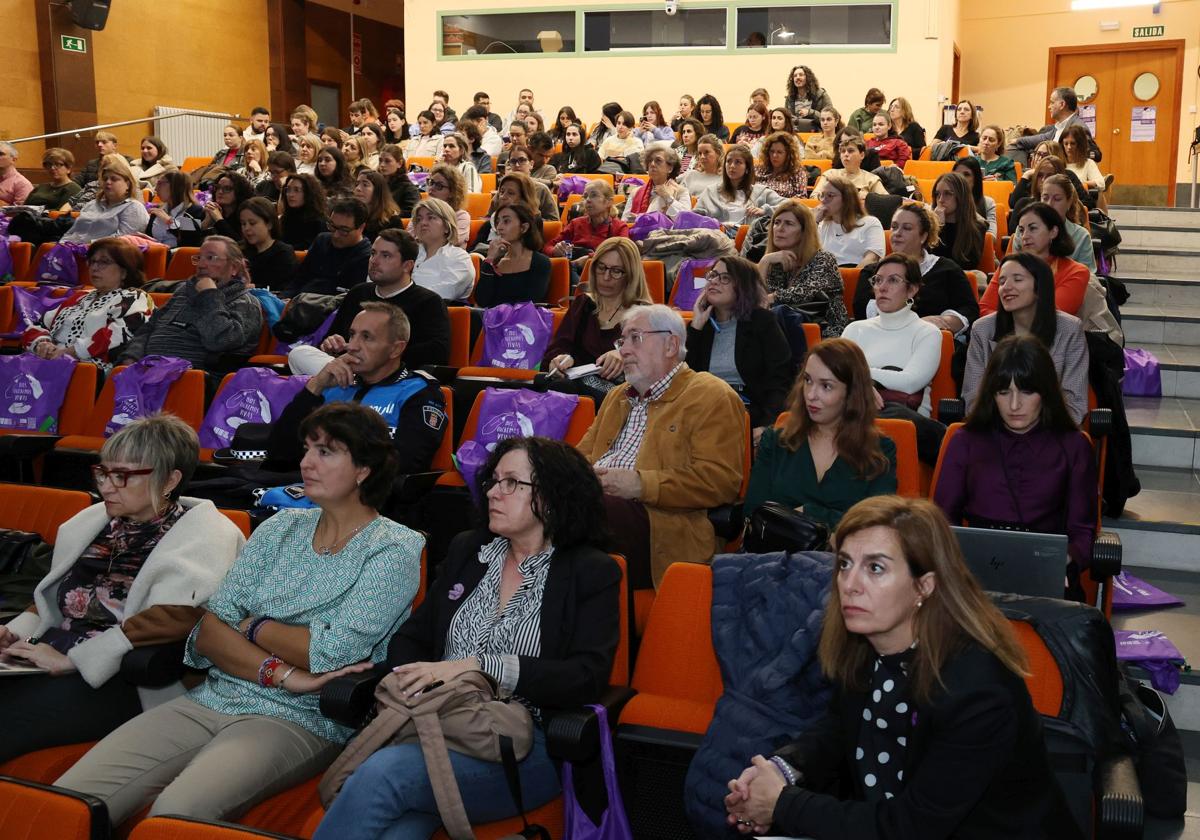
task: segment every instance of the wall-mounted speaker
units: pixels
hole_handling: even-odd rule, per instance
[[[98,31],[104,29],[110,9],[111,0],[70,0],[70,13],[75,24],[83,28]]]

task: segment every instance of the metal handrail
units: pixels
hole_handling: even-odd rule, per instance
[[[74,129],[13,139],[4,140],[3,142],[13,144],[73,135],[77,138],[81,138],[83,134],[100,130],[186,116],[199,116],[235,120],[246,120],[241,114],[232,114],[194,110],[185,110],[176,113],[90,126]]]

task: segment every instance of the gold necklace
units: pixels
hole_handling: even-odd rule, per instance
[[[337,548],[339,544],[343,546],[366,527],[374,521],[374,516],[354,529],[344,538],[339,538],[328,544],[322,544],[317,546],[316,553],[321,556],[331,556]],[[323,517],[320,524],[324,524],[325,521]]]

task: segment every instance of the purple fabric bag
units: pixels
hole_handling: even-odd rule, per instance
[[[60,294],[61,290],[55,287],[26,288],[21,286],[13,286],[14,330],[0,334],[0,338],[11,339],[20,338],[26,330],[35,325],[40,324],[45,313],[61,305],[66,298]]]
[[[602,764],[608,803],[598,825],[593,823],[576,799],[572,763],[565,760],[562,765],[562,783],[564,818],[564,840],[633,840],[634,836],[625,811],[618,781],[610,731],[605,707],[601,705],[590,705],[597,715]]]
[[[635,241],[642,241],[651,233],[657,230],[668,230],[673,228],[674,224],[667,214],[657,211],[644,213],[636,218],[630,229],[629,236]]]
[[[410,171],[408,174],[409,181],[423,190],[430,173],[423,171]]]
[[[0,236],[0,282],[9,282],[14,279],[14,267],[9,246],[9,242],[7,236]]]
[[[721,227],[720,222],[716,219],[689,211],[681,211],[676,217],[674,221],[674,229],[678,230],[695,229],[717,229]]]
[[[113,415],[105,425],[104,438],[108,437],[134,420],[148,416],[162,409],[170,386],[192,367],[189,361],[158,355],[149,355],[113,374],[114,394]]]
[[[1149,672],[1154,689],[1173,695],[1180,685],[1180,666],[1187,663],[1182,654],[1174,644],[1161,632],[1152,630],[1124,630],[1116,629],[1114,633],[1116,648],[1116,656],[1119,661],[1135,663]]]
[[[237,372],[213,402],[205,416],[199,431],[200,447],[215,449],[229,447],[237,427],[247,422],[272,423],[306,383],[309,376],[282,377],[267,368],[243,368]]]
[[[42,359],[29,353],[18,355],[0,356],[0,429],[11,431],[57,433],[58,417],[76,362],[72,357],[64,356],[51,360]]]
[[[572,415],[579,401],[579,396],[552,391],[541,393],[524,389],[485,388],[476,430],[472,439],[464,442],[455,454],[454,460],[468,487],[475,493],[475,476],[498,443],[508,438],[538,436],[561,440],[565,435]]]
[[[86,256],[87,246],[81,243],[66,243],[60,242],[42,257],[33,278],[40,284],[75,286],[79,285],[79,259]]]
[[[1155,608],[1182,605],[1183,601],[1126,572],[1121,572],[1113,581],[1114,590],[1112,602],[1113,610],[1122,609],[1126,610]]]
[[[554,317],[552,313],[529,302],[515,304],[501,304],[487,309],[483,316],[484,344],[480,365],[488,367],[535,369],[540,364],[552,334]]]
[[[1161,377],[1158,359],[1149,351],[1139,348],[1125,348],[1124,353],[1124,378],[1122,388],[1123,396],[1162,397]]]
[[[673,307],[683,311],[693,310],[696,301],[704,290],[706,283],[705,274],[716,262],[716,258],[700,259],[689,259],[684,260],[680,265],[676,275],[676,290],[674,294]]]
[[[308,335],[300,337],[291,343],[287,343],[277,340],[273,352],[278,355],[286,355],[294,348],[298,346],[318,346],[326,336],[338,311],[334,309],[318,327]]]
[[[559,184],[557,194],[559,203],[565,202],[570,195],[575,194],[583,194],[589,180],[580,176],[569,175],[564,177]]]

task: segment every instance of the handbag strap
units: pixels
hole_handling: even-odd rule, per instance
[[[502,734],[498,736],[501,759],[506,779],[511,795],[520,815],[523,827],[520,836],[531,839],[536,838],[543,840],[551,840],[549,832],[543,827],[539,825],[529,825],[524,804],[518,765],[512,738]]]
[[[455,777],[444,738],[441,721],[436,712],[424,711],[418,708],[413,710],[413,719],[424,758],[430,783],[444,828],[452,840],[474,840],[474,835],[462,801],[461,792]]]

